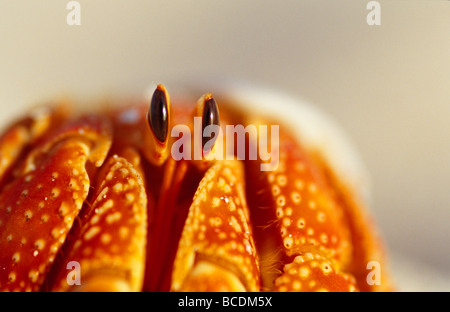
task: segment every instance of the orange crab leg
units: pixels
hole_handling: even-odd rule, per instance
[[[178,247],[172,275],[172,291],[258,291],[260,287],[258,259],[249,222],[249,213],[244,194],[243,173],[242,163],[238,161],[219,161],[208,170],[201,181],[193,199]]]
[[[0,258],[0,290],[39,290],[49,269],[62,245],[65,241],[66,237],[88,194],[89,188],[89,177],[84,166],[90,157],[97,165],[103,161],[99,156],[107,154],[101,148],[107,148],[107,141],[111,139],[108,133],[106,124],[100,119],[89,119],[78,119],[68,127],[74,129],[93,129],[75,136],[67,135],[60,131],[50,137],[33,151],[18,168],[17,177],[14,181],[4,187],[0,196],[0,248],[2,252]],[[97,127],[104,127],[105,132],[96,132]],[[93,143],[98,141],[106,143],[98,145]],[[97,151],[94,158],[91,153],[93,150]],[[91,120],[95,125],[90,124]]]
[[[291,289],[292,283],[281,283],[293,279],[285,277],[296,276],[287,272],[295,271],[297,264],[293,261],[294,257],[308,253],[330,262],[329,267],[336,274],[345,268],[351,259],[352,247],[342,208],[338,205],[326,181],[312,160],[308,158],[306,151],[298,144],[296,140],[288,135],[284,129],[280,129],[279,148],[279,163],[272,171],[262,172],[255,172],[259,166],[249,172],[249,177],[257,182],[249,192],[255,194],[260,192],[261,196],[251,196],[250,200],[252,204],[254,215],[261,211],[264,217],[256,218],[254,225],[261,258],[264,286],[271,290],[275,285],[277,290],[297,290],[297,286]],[[309,276],[320,274],[308,261],[303,266],[315,272]],[[277,244],[279,252],[275,253]],[[285,272],[280,276],[278,271]],[[287,264],[283,269],[282,263]]]
[[[147,198],[141,176],[130,162],[116,155],[110,157],[99,176],[100,185],[86,214],[82,219],[81,229],[76,236],[70,252],[65,258],[64,264],[74,261],[80,264],[81,285],[69,285],[66,276],[68,271],[63,266],[53,290],[62,291],[141,291],[144,278],[145,252],[147,227]]]

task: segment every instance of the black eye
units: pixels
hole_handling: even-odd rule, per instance
[[[205,99],[203,111],[202,122],[202,133],[206,127],[210,125],[214,125],[219,126],[220,120],[218,107],[214,99],[210,96]],[[202,136],[202,147],[205,148],[205,144],[212,139]],[[215,136],[214,140],[217,138]]]
[[[157,139],[161,143],[166,141],[168,134],[168,122],[169,124],[168,115],[168,101],[166,91],[162,85],[158,85],[157,89],[155,90],[151,100],[150,106],[147,117],[149,126]]]

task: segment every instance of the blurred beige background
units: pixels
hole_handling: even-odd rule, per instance
[[[450,290],[450,226],[450,1],[381,1],[381,26],[370,26],[366,23],[367,1],[211,1],[202,0],[144,1],[81,0],[81,26],[68,26],[66,22],[68,12],[65,0],[27,1],[2,1],[0,7],[0,127],[4,127],[10,118],[21,113],[25,107],[62,95],[90,98],[114,93],[141,94],[149,83],[208,77],[242,80],[274,88],[302,98],[323,109],[341,125],[355,143],[372,176],[373,188],[373,211],[390,249],[394,252],[392,266],[398,274],[401,290]]]

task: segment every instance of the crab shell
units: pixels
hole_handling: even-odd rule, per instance
[[[21,120],[11,125],[0,138],[0,290],[5,291],[362,291],[392,290],[381,240],[367,210],[367,178],[355,152],[337,127],[320,112],[300,101],[275,92],[252,89],[233,88],[213,94],[219,106],[222,125],[279,125],[279,163],[273,170],[261,171],[262,159],[248,160],[176,161],[171,157],[155,163],[150,130],[146,122],[148,99],[68,113],[64,105],[56,105],[32,110]],[[172,101],[172,124],[191,125],[196,98],[189,94]],[[374,261],[381,265],[381,284],[368,283],[368,263]],[[258,138],[270,142],[267,133],[257,133]],[[249,147],[258,140],[249,138]]]

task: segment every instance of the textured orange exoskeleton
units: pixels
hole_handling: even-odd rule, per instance
[[[361,200],[349,186],[341,180],[320,154],[308,150],[289,128],[280,123],[277,143],[279,162],[272,170],[262,171],[260,166],[267,160],[255,159],[240,159],[216,160],[206,157],[199,160],[174,160],[171,149],[179,138],[170,136],[175,125],[183,125],[194,131],[194,116],[202,119],[202,128],[208,125],[248,125],[277,124],[277,120],[270,120],[244,113],[227,98],[215,98],[206,93],[195,105],[185,99],[172,101],[163,85],[158,85],[150,104],[145,102],[72,113],[61,106],[50,106],[30,111],[28,115],[5,130],[0,139],[0,291],[380,291],[391,290],[385,263],[382,244]],[[374,260],[382,265],[381,285],[368,283],[367,263]],[[68,263],[79,262],[80,286],[68,279]],[[270,134],[258,132],[255,136],[248,135],[248,147],[256,144]],[[214,140],[214,149],[222,148],[225,140]],[[183,138],[189,144],[199,137]],[[182,150],[189,155],[194,150]]]

